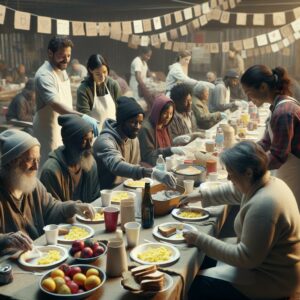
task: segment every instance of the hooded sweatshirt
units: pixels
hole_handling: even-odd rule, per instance
[[[97,170],[97,166],[95,162],[89,172],[82,170],[80,179],[77,187],[75,188],[63,153],[64,147],[63,145],[50,153],[48,159],[43,166],[40,179],[46,188],[56,199],[60,199],[61,201],[74,200],[80,200],[83,202],[92,202],[100,196],[100,188],[98,178]],[[73,199],[73,196],[76,189],[76,195],[78,195],[80,199]]]
[[[119,184],[125,179],[123,177],[138,180],[144,177],[144,168],[138,165],[140,161],[140,147],[138,138],[132,139],[120,135],[117,130],[117,122],[111,119],[107,119],[104,124],[103,130],[101,132],[94,143],[93,148],[94,156],[97,163],[99,180],[101,189],[110,189]]]
[[[157,127],[163,107],[168,103],[174,103],[171,99],[163,95],[161,95],[156,98],[149,116],[148,119],[143,122],[143,125],[139,133],[140,148],[141,152],[141,157],[142,161],[154,166],[159,154],[161,154],[165,157],[172,155],[171,148],[171,139],[168,131],[168,127],[164,127],[160,129]],[[168,124],[169,125],[172,119]]]

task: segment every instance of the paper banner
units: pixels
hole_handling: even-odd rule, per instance
[[[282,51],[282,55],[285,56],[290,56],[291,54],[291,52],[289,48],[284,48]]]
[[[282,40],[281,35],[279,30],[275,30],[273,31],[268,33],[268,37],[270,41],[270,43],[273,43],[281,40],[281,38]]]
[[[229,9],[229,5],[227,1],[224,1],[222,5],[223,9],[224,11],[225,9],[225,11]]]
[[[187,45],[186,49],[190,51],[192,51],[193,48],[197,46],[196,45],[195,43],[188,43],[185,45]]]
[[[292,45],[295,41],[295,39],[294,34],[290,36],[289,35],[288,39]]]
[[[194,9],[194,13],[195,17],[199,17],[201,14],[201,5],[196,5],[192,8]]]
[[[99,35],[102,36],[109,36],[110,34],[110,27],[108,22],[100,22],[99,24],[98,22],[99,28]]]
[[[166,32],[163,32],[159,34],[159,38],[162,43],[166,43],[168,41],[167,34]]]
[[[222,13],[222,11],[218,9],[213,9],[211,12],[211,16],[212,20],[216,20],[219,21],[221,17]]]
[[[226,1],[224,0],[218,0],[218,4],[219,6],[221,5]]]
[[[255,45],[254,42],[254,38],[247,38],[249,39],[244,39],[243,42],[243,46],[245,50],[252,49],[253,49]]]
[[[203,15],[199,17],[200,24],[201,26],[205,26],[208,22],[206,15]]]
[[[257,44],[259,47],[264,46],[268,44],[267,35],[265,34],[260,35],[256,36],[256,37]]]
[[[265,24],[265,15],[263,14],[254,14],[253,17],[253,25],[260,26],[264,26]]]
[[[176,11],[175,13],[174,11],[175,22],[178,23],[182,22],[183,20],[182,11]]]
[[[37,31],[38,33],[51,34],[52,28],[51,18],[47,17],[39,16],[37,18]],[[74,36],[74,32],[73,30],[73,34]],[[83,24],[82,21],[81,23]]]
[[[282,41],[278,42],[277,44],[279,48],[279,50],[282,50],[284,47],[284,45]]]
[[[212,20],[212,16],[211,11],[210,12],[206,14],[207,20],[209,22]]]
[[[121,41],[122,35],[122,33],[120,32],[112,32],[111,31],[110,36],[111,39]]]
[[[266,54],[266,50],[265,47],[261,47],[259,48],[260,52],[261,55],[265,55]]]
[[[234,48],[238,51],[242,50],[243,48],[243,41],[241,40],[235,40],[237,41],[233,41],[232,44]]]
[[[241,26],[245,26],[247,23],[247,14],[245,13],[237,13],[236,16],[236,24]]]
[[[300,7],[296,7],[298,8],[293,9],[293,11],[295,19],[298,19],[300,16]]]
[[[165,16],[164,14],[164,20],[165,26],[167,26],[171,25],[172,21],[171,23],[171,15],[170,14],[166,14]]]
[[[236,3],[235,0],[229,0],[229,5],[231,9],[234,9],[236,7]]]
[[[6,13],[6,7],[2,5],[0,5],[0,24],[4,24],[5,17]]]
[[[185,25],[181,25],[183,26],[180,26],[179,30],[180,28],[180,32],[181,36],[186,36],[188,33],[187,26]]]
[[[208,2],[204,2],[202,5],[202,13],[204,14],[208,14],[210,11],[210,7]]]
[[[210,53],[219,53],[219,44],[217,43],[210,43]]]
[[[148,46],[150,42],[150,38],[147,36],[141,36],[140,45],[143,46]]]
[[[72,21],[72,35],[75,36],[85,36],[84,22],[74,21]]]
[[[143,31],[143,27],[142,20],[134,20],[133,23],[134,32],[137,33],[142,33]]]
[[[97,23],[95,22],[85,22],[86,31],[86,35],[89,36],[98,36],[98,32]]]
[[[200,26],[200,22],[198,18],[196,20],[195,18],[192,22],[192,26],[194,29],[198,29]]]
[[[15,10],[14,23],[14,27],[15,29],[26,30],[30,30],[30,22],[31,14],[26,12],[16,11]]]
[[[293,34],[293,32],[292,28],[288,23],[288,25],[281,27],[280,30],[281,34],[283,38],[287,38],[289,36]]]
[[[111,30],[110,28],[111,34],[120,33],[122,32],[121,25],[121,23],[119,22],[110,22],[110,24]]]
[[[230,44],[229,42],[223,42],[222,45],[222,52],[225,53],[229,52]]]
[[[137,37],[138,39],[139,37],[135,35],[131,35],[131,36],[128,42],[128,46],[129,48],[138,49],[139,44],[137,43],[136,38]],[[140,41],[139,39],[137,40]]]
[[[173,42],[169,41],[165,43],[164,48],[166,50],[171,50],[173,47]]]
[[[218,5],[217,0],[211,0],[210,2],[210,6],[212,10],[213,9],[217,7]]]
[[[143,26],[143,31],[146,32],[152,31],[152,26],[151,19],[144,19],[142,20]]]
[[[254,49],[250,49],[246,51],[246,56],[249,58],[254,56]]]
[[[247,52],[246,51],[248,50],[242,50],[241,53],[241,57],[245,59],[247,58],[246,54]]]
[[[210,52],[210,45],[211,44],[208,43],[204,44],[203,48],[205,52],[209,54]]]
[[[221,17],[220,22],[224,24],[228,24],[230,20],[230,13],[225,11],[223,11]]]
[[[289,42],[288,38],[284,38],[286,39],[283,39],[283,42],[282,40],[284,47],[288,47],[290,44],[290,40]]]
[[[156,35],[151,35],[150,39],[151,41],[151,45],[155,46],[156,45],[160,45],[160,42],[158,34],[154,34]]]
[[[192,19],[193,18],[192,7],[188,7],[190,8],[187,8],[183,10],[184,18],[186,20]]]
[[[131,39],[130,40],[131,44],[135,45],[139,45],[140,43],[140,36],[136,35],[131,35]]]
[[[124,33],[122,33],[121,40],[123,42],[128,42],[129,40],[129,35]]]
[[[128,35],[132,34],[132,25],[130,24],[133,24],[129,21],[123,21],[122,24],[122,32]]]
[[[174,42],[173,45],[173,49],[171,49],[175,52],[179,52],[180,51],[179,42]]]
[[[298,19],[294,21],[291,23],[292,29],[293,27],[294,32],[296,32],[300,31],[300,19]]]
[[[297,41],[300,37],[300,32],[295,32],[294,35],[294,37]]]
[[[286,17],[285,12],[276,12],[278,13],[273,13],[273,25],[276,26],[281,26],[286,24]]]
[[[273,53],[275,53],[279,51],[280,50],[277,43],[273,43],[275,44],[271,44],[271,48]]]
[[[170,37],[172,40],[176,40],[178,37],[177,29],[172,29],[168,32],[170,33]]]
[[[57,34],[60,35],[69,35],[69,21],[67,20],[57,19]]]
[[[158,30],[162,28],[161,21],[160,17],[155,17],[154,19],[153,17],[153,22],[155,30]]]

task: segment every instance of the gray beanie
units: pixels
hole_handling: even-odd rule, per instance
[[[0,134],[1,159],[1,165],[4,166],[13,160],[19,157],[34,146],[41,146],[38,140],[27,133],[23,131],[12,129],[8,129]]]

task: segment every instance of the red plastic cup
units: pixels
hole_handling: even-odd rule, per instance
[[[116,231],[118,220],[118,216],[120,211],[119,208],[111,206],[107,206],[109,207],[105,207],[103,211],[104,211],[104,215],[105,227],[107,232],[112,232]]]
[[[208,174],[212,172],[217,172],[217,161],[215,160],[207,160],[206,162],[206,166],[207,174]]]

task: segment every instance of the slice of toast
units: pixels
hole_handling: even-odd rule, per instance
[[[159,278],[161,279],[152,279],[142,280],[140,284],[142,290],[145,291],[157,291],[161,290],[164,286],[164,278]]]
[[[155,271],[155,272],[149,274],[138,276],[136,275],[134,276],[137,282],[139,282],[139,283],[144,280],[161,280],[159,279],[164,278],[164,273],[163,273],[159,271]]]
[[[176,226],[171,226],[172,225],[168,226],[158,226],[158,231],[161,235],[165,237],[169,237],[175,234],[176,234],[176,230],[177,230]]]
[[[122,286],[126,289],[132,291],[140,291],[141,289],[141,288],[140,284],[137,283],[134,277],[131,272],[132,271],[127,271],[122,273],[122,277],[123,277],[121,281]]]
[[[132,269],[131,268],[131,273],[135,276],[140,276],[155,272],[157,269],[156,265],[143,265],[136,267]]]

